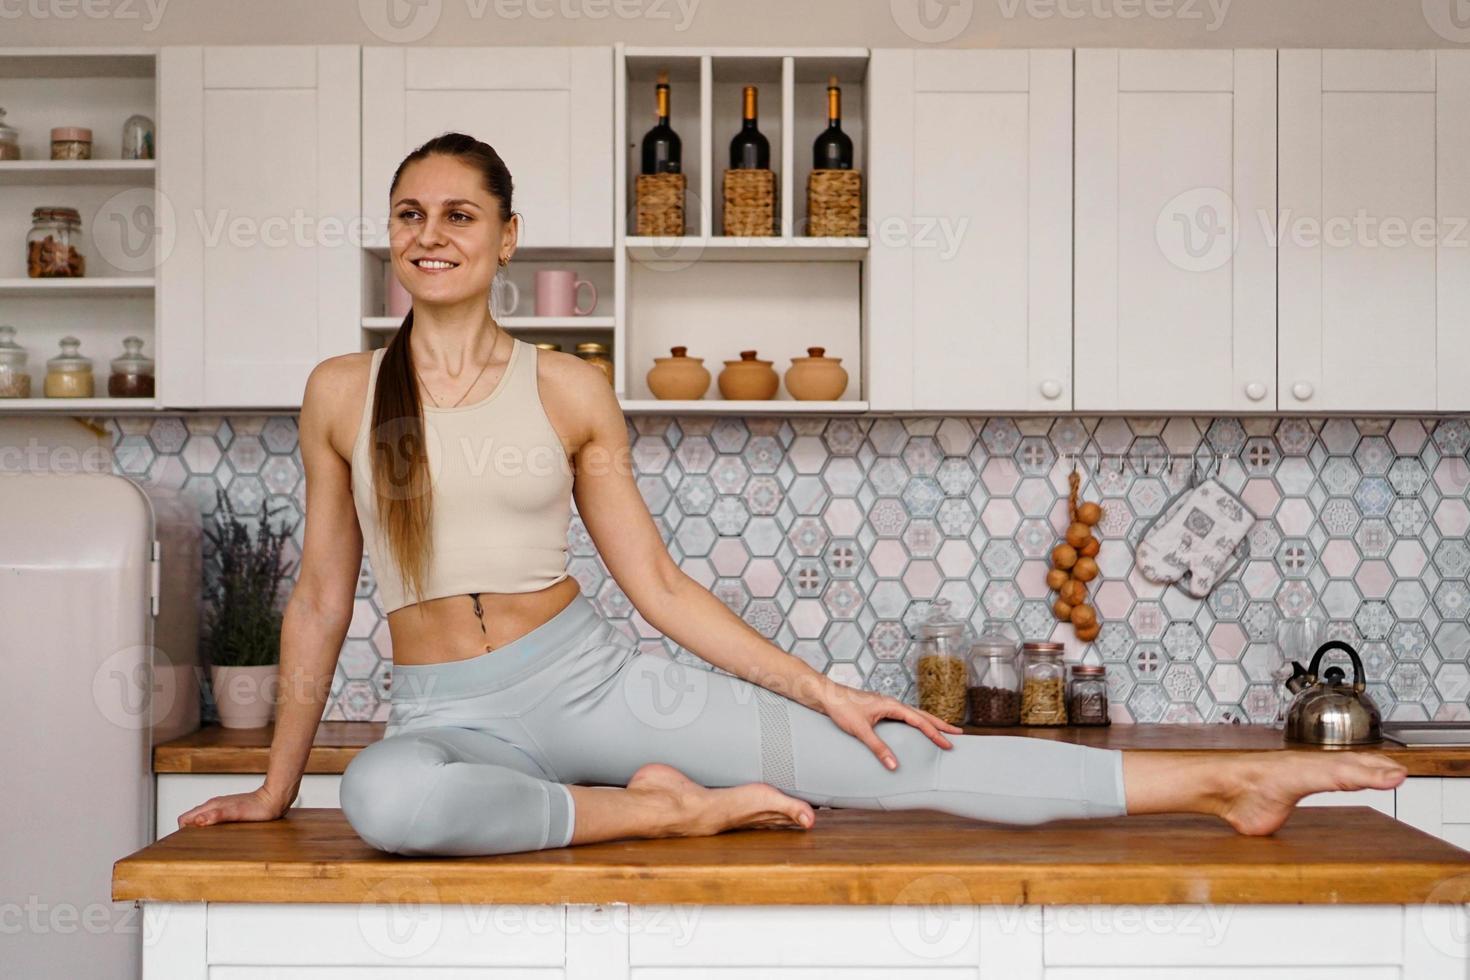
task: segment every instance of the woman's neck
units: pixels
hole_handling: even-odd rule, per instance
[[[440,371],[451,377],[457,376],[470,366],[483,364],[492,354],[499,339],[500,329],[490,314],[487,296],[466,302],[449,305],[415,303],[413,310],[414,319],[410,338],[415,361],[420,367]]]

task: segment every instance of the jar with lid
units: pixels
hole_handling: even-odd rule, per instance
[[[1110,725],[1106,674],[1104,666],[1076,664],[1071,667],[1071,677],[1068,694],[1068,715],[1071,723],[1077,725]]]
[[[52,160],[90,160],[92,156],[92,130],[84,127],[56,127],[50,131]]]
[[[80,215],[76,209],[61,207],[38,207],[33,210],[32,227],[26,238],[26,256],[27,275],[31,278],[54,278],[83,277],[85,273],[85,258],[81,251],[81,234]]]
[[[1064,644],[1053,642],[1029,641],[1023,644],[1022,688],[1020,714],[1020,722],[1024,725],[1065,725],[1068,721],[1065,694],[1065,669],[1062,661]]]
[[[606,345],[599,342],[584,342],[576,344],[576,355],[600,368],[607,378],[609,384],[614,384],[613,364]]]
[[[539,349],[544,350],[560,352],[563,346],[559,343],[553,342],[538,342],[533,345]]]
[[[125,160],[154,160],[154,123],[148,116],[136,114],[129,117],[123,125],[121,148],[121,158]]]
[[[0,161],[11,161],[20,159],[19,135],[17,130],[5,124],[4,119],[6,113],[4,109],[0,107]]]
[[[969,646],[969,629],[967,624],[951,615],[951,601],[941,598],[934,601],[916,631],[916,656],[914,662],[920,708],[952,724],[963,724],[966,718],[967,672],[965,654]]]
[[[12,340],[16,330],[10,325],[0,325],[0,398],[29,398],[31,387],[30,374],[26,371],[27,351]]]
[[[92,397],[94,393],[92,361],[79,353],[80,340],[67,335],[60,340],[61,353],[47,361],[47,373],[44,384],[45,397]]]
[[[1021,683],[1017,665],[1018,647],[998,623],[987,623],[971,649],[970,680],[968,704],[971,723],[978,726],[1012,726],[1018,724],[1020,716]]]
[[[108,381],[108,395],[112,397],[154,397],[154,364],[153,359],[141,354],[143,339],[130,335],[122,341],[126,353],[110,362],[112,371]]]

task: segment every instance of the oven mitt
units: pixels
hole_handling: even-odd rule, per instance
[[[1191,491],[1182,494],[1148,532],[1140,543],[1135,558],[1141,574],[1148,580],[1161,584],[1177,583],[1188,595],[1203,599],[1217,585],[1221,571],[1229,567],[1233,552],[1256,520],[1246,506],[1215,479],[1207,479]]]

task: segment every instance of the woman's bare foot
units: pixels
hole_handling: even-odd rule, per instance
[[[1297,749],[1230,753],[1214,751],[1168,752],[1124,751],[1123,764],[1127,813],[1205,813],[1219,816],[1244,835],[1269,835],[1282,826],[1302,797],[1321,792],[1395,788],[1408,775],[1406,767],[1380,754]]]
[[[684,776],[679,770],[664,764],[655,763],[641,767],[628,781],[627,790],[659,795],[667,799],[675,816],[668,828],[667,836],[707,836],[738,828],[805,828],[814,824],[814,810],[805,801],[788,796],[767,783],[750,783],[728,788],[707,788]]]
[[[1408,775],[1406,767],[1381,755],[1354,752],[1330,753],[1315,751],[1273,751],[1250,754],[1236,761],[1220,793],[1218,814],[1240,833],[1248,835],[1269,835],[1283,825],[1300,799],[1313,793],[1364,789],[1393,789]]]

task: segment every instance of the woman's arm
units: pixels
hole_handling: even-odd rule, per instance
[[[613,391],[589,364],[587,378],[576,385],[587,430],[575,457],[576,476],[574,493],[580,515],[611,574],[643,617],[663,634],[717,667],[824,713],[868,745],[885,763],[893,755],[872,731],[872,723],[883,716],[903,720],[920,728],[941,747],[951,747],[938,728],[958,733],[962,730],[928,713],[888,697],[839,684],[768,641],[674,563],[635,483],[624,418]]]
[[[302,557],[298,576],[284,611],[280,644],[279,693],[267,771],[262,787],[253,792],[216,797],[179,816],[179,827],[242,820],[269,820],[283,815],[296,797],[351,618],[362,553],[362,537],[351,494],[349,465],[329,442],[329,423],[335,406],[345,405],[352,390],[352,356],[324,360],[309,375],[298,426],[300,451],[305,470],[307,493]]]

